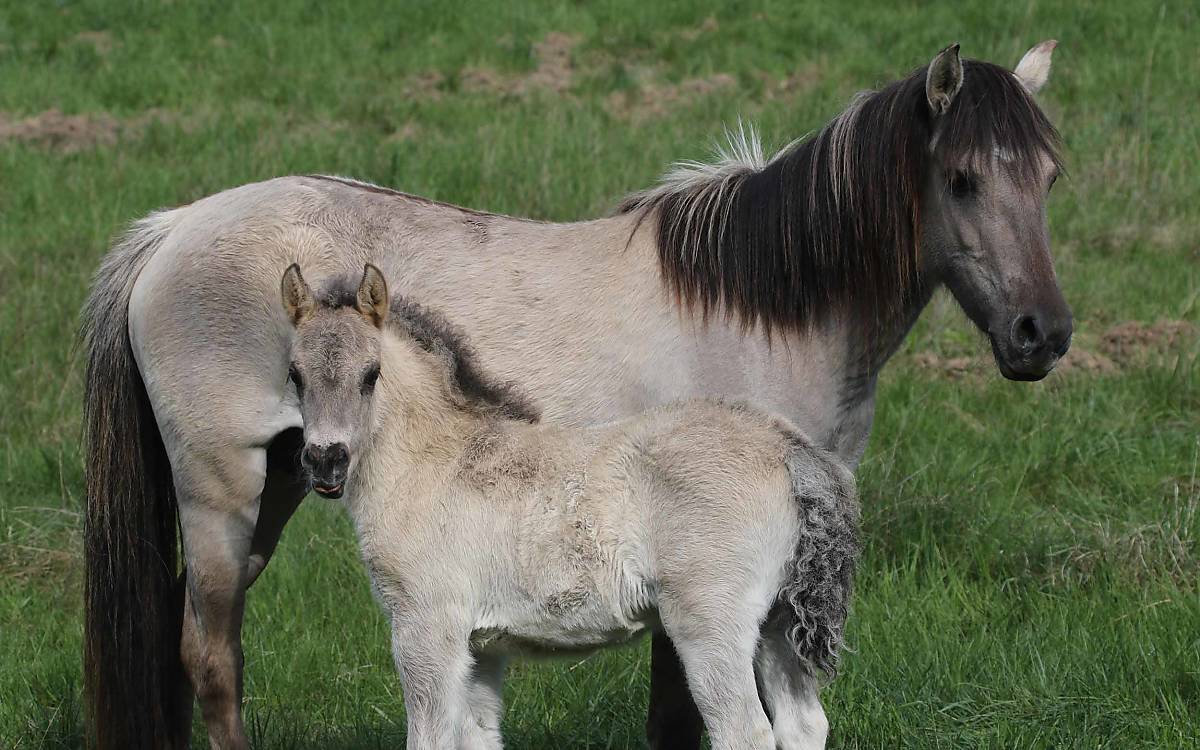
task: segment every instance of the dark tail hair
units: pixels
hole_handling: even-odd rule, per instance
[[[86,474],[85,559],[86,563],[84,665],[87,710],[92,744],[101,750],[159,748],[174,744],[182,721],[190,728],[190,699],[184,719],[179,699],[183,676],[180,655],[182,605],[177,596],[177,503],[169,463],[132,350],[128,332],[128,306],[135,280],[173,225],[173,214],[156,213],[135,224],[103,260],[83,311],[82,336],[89,353],[85,388]]]
[[[860,512],[853,475],[833,455],[813,446],[801,434],[788,430],[787,437],[791,446],[785,459],[799,516],[799,539],[787,578],[779,596],[788,620],[787,636],[803,665],[810,669],[819,669],[831,678],[836,676],[838,655],[848,614],[854,574],[860,550],[858,528]]]

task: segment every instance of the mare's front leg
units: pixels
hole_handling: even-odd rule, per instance
[[[437,750],[465,748],[475,721],[469,702],[473,665],[469,647],[470,626],[463,618],[453,617],[424,601],[421,612],[393,612],[392,648],[397,668],[402,680],[407,718],[407,750]]]
[[[284,528],[308,492],[308,486],[300,462],[300,454],[304,444],[303,431],[296,427],[283,432],[274,439],[267,450],[267,471],[249,556],[246,586],[250,587],[264,570],[275,550]]]
[[[647,739],[651,750],[699,750],[703,726],[703,720],[689,690],[683,666],[670,639],[665,633],[655,632],[652,637],[650,698],[646,729]]]

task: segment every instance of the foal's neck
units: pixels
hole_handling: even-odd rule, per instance
[[[454,394],[446,366],[437,356],[422,350],[411,341],[385,331],[381,351],[381,372],[376,399],[377,414],[374,443],[387,447],[387,471],[405,473],[417,470],[436,470],[439,463],[448,465],[454,461],[468,437],[482,426],[486,417],[464,406]]]

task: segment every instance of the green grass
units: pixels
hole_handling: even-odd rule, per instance
[[[80,356],[74,345],[76,315],[90,277],[113,234],[137,215],[252,180],[301,171],[347,174],[474,207],[558,220],[600,215],[675,159],[701,157],[724,123],[753,119],[774,145],[810,131],[838,112],[855,90],[897,77],[956,40],[967,55],[1012,65],[1034,41],[1061,40],[1043,102],[1065,136],[1070,177],[1054,189],[1050,218],[1061,280],[1078,318],[1077,346],[1098,352],[1105,329],[1123,320],[1200,320],[1200,99],[1196,4],[1101,0],[1088,4],[963,2],[938,7],[913,3],[844,8],[810,2],[672,4],[610,0],[584,4],[349,3],[59,2],[5,4],[0,10],[0,110],[10,121],[56,108],[69,115],[105,113],[127,125],[111,140],[75,149],[8,138],[0,147],[0,748],[75,747],[80,745]],[[1134,358],[1103,374],[1068,372],[1034,385],[1007,383],[988,370],[951,380],[920,364],[917,353],[984,356],[984,345],[949,302],[939,298],[882,379],[875,434],[860,473],[867,539],[843,675],[824,693],[836,747],[1171,748],[1200,746],[1200,401],[1194,336],[1162,355]],[[403,710],[384,625],[372,602],[347,521],[337,506],[314,500],[300,510],[268,572],[251,593],[246,629],[247,718],[258,748],[395,747],[403,738]],[[646,702],[648,651],[644,644],[571,663],[519,665],[510,674],[505,734],[513,748],[638,747]],[[472,88],[471,70],[519,81],[536,67],[535,46],[552,31],[579,35],[566,92],[488,93]],[[615,100],[639,101],[641,87],[716,80],[719,73],[736,81],[710,95],[684,93],[653,111],[622,112]],[[440,85],[420,84],[428,70],[441,73]]]

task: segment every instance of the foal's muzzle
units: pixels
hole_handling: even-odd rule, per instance
[[[342,443],[321,446],[310,444],[305,447],[301,460],[312,481],[313,490],[323,497],[334,499],[341,497],[344,491],[350,457],[346,445]]]

